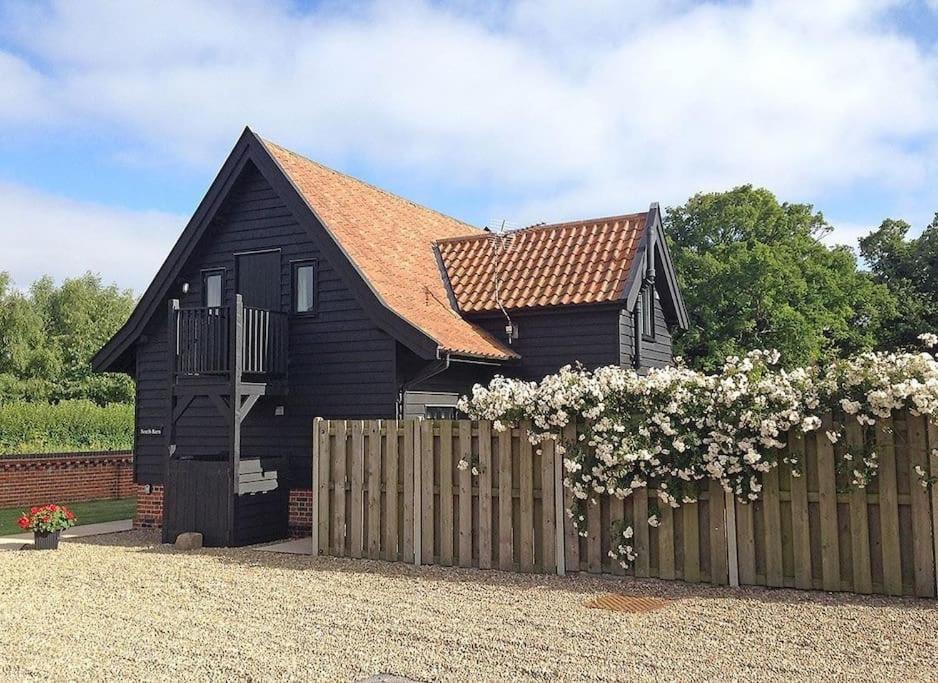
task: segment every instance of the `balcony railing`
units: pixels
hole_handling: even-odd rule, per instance
[[[257,375],[273,377],[285,376],[287,369],[288,318],[285,313],[243,306],[239,295],[234,305],[218,307],[194,307],[180,308],[176,300],[170,301],[170,330],[171,350],[175,377],[228,376],[233,368],[237,370],[237,375]]]

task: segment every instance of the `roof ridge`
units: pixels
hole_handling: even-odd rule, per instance
[[[478,236],[483,230],[464,221],[382,188],[371,183],[328,166],[261,136],[258,136],[264,143],[276,147],[284,152],[316,166],[326,171],[353,181],[396,200],[404,202],[418,208],[463,225],[476,232],[464,237],[471,237]]]
[[[616,215],[596,217],[549,224],[536,224],[503,233],[496,233],[488,231],[470,235],[449,237],[436,240],[436,244],[475,240],[494,237],[513,235],[520,233],[528,233],[541,230],[550,230],[571,227],[594,225],[601,223],[607,223],[614,220],[642,217],[646,217],[648,212],[644,211]]]

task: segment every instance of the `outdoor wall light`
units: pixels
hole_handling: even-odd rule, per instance
[[[188,294],[190,286],[188,282],[183,282],[181,288],[182,294],[184,295]]]

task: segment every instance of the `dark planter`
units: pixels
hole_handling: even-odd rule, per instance
[[[36,550],[55,550],[58,548],[60,531],[55,531],[46,533],[34,532],[34,546]]]

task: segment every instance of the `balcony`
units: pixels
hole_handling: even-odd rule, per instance
[[[288,317],[285,313],[244,306],[239,295],[232,305],[217,307],[180,307],[177,299],[170,302],[169,322],[170,355],[174,393],[192,393],[201,388],[231,386],[230,394],[247,393],[283,393],[286,388],[288,361]]]

